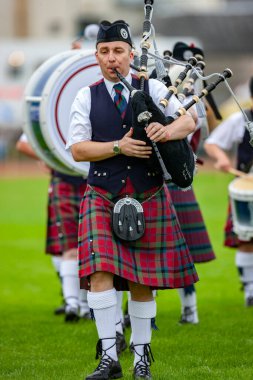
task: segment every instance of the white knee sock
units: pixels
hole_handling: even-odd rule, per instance
[[[62,256],[52,256],[52,263],[58,275],[60,276],[60,271],[62,260]]]
[[[132,341],[135,347],[134,365],[139,361],[144,354],[144,344],[150,344],[151,340],[152,333],[151,324],[151,319],[156,317],[156,304],[155,300],[147,302],[140,302],[129,300],[129,313],[131,321],[132,333]]]
[[[78,275],[78,264],[76,260],[63,260],[61,264],[61,271],[62,283],[63,293],[66,304],[66,312],[70,309],[74,309],[78,312],[79,296],[79,291],[80,287]]]
[[[87,298],[89,307],[93,310],[96,323],[97,330],[99,338],[102,339],[102,347],[106,352],[108,356],[117,361],[116,342],[116,312],[117,298],[116,291],[113,287],[113,289],[101,292],[88,292]]]
[[[116,315],[116,331],[122,334],[123,334],[122,322],[123,318],[122,303],[123,296],[123,292],[121,291],[117,291],[116,294],[117,298]]]
[[[85,314],[90,313],[90,309],[88,305],[87,296],[87,290],[83,289],[79,289],[79,301],[80,315],[82,318]]]
[[[190,291],[187,290],[187,287],[186,289],[182,288],[177,289],[180,297],[181,302],[181,306],[182,310],[183,311],[185,307],[189,307],[193,309],[196,309],[197,307],[197,303],[196,292],[194,288],[195,287],[191,287]]]
[[[244,287],[244,297],[246,301],[248,297],[253,297],[253,252],[251,253],[242,252],[238,250],[236,254],[235,260],[236,264],[239,274],[240,280],[242,283]]]
[[[253,251],[252,253],[248,253],[242,252],[238,250],[236,253],[235,261],[239,272],[240,279],[243,284],[250,282],[253,282]]]

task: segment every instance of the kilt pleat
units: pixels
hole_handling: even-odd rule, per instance
[[[57,177],[52,176],[49,188],[48,207],[47,237],[46,242],[46,252],[55,255],[60,255],[70,249],[77,248],[78,244],[78,227],[80,203],[86,188],[86,180],[83,185],[67,182]]]
[[[215,254],[213,250],[212,246],[206,227],[200,208],[195,196],[193,189],[190,189],[186,191],[183,191],[171,182],[168,186],[172,201],[176,211],[180,225],[182,231],[187,244],[194,262],[196,263],[207,262],[215,259]]]
[[[82,287],[89,287],[88,279],[91,274],[98,271],[110,272],[114,274],[115,285],[117,289],[127,289],[128,280],[155,288],[176,288],[185,287],[199,280],[194,265],[177,220],[167,187],[165,185],[150,198],[151,193],[147,192],[143,194],[135,194],[132,185],[128,182],[121,195],[127,194],[142,202],[145,217],[146,227],[143,237],[134,242],[123,242],[114,235],[111,228],[111,222],[113,203],[113,195],[101,189],[88,186],[81,204],[80,210],[78,246],[79,262],[79,273]]]

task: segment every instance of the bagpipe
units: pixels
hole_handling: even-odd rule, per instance
[[[155,39],[155,29],[151,22],[154,1],[148,0],[144,0],[145,19],[143,25],[143,33],[140,45],[141,49],[140,65],[131,65],[136,72],[140,79],[140,90],[135,89],[117,72],[118,77],[129,90],[131,95],[131,100],[133,112],[133,138],[139,139],[145,141],[154,148],[152,155],[148,161],[148,165],[162,172],[166,182],[170,181],[182,188],[186,188],[190,186],[192,182],[195,170],[196,157],[189,144],[187,138],[178,140],[171,140],[164,143],[150,141],[147,137],[145,127],[152,122],[158,122],[163,125],[167,125],[186,113],[193,105],[197,105],[199,120],[201,109],[203,120],[206,116],[202,98],[206,97],[217,119],[221,119],[221,115],[210,93],[222,82],[224,82],[240,108],[244,115],[247,128],[250,134],[250,144],[253,145],[253,124],[248,120],[247,116],[241,108],[226,80],[233,75],[231,69],[226,69],[221,73],[214,73],[204,77],[205,62],[203,62],[203,55],[197,54],[189,58],[187,62],[177,60],[169,50],[165,50],[163,58],[159,54]],[[167,86],[168,92],[164,99],[161,99],[159,106],[155,104],[149,95],[144,92],[144,82],[149,78],[155,77]],[[173,95],[176,95],[180,101],[184,103],[175,114],[168,117],[164,115],[163,111]],[[184,67],[177,77],[173,86],[168,68],[170,64]],[[148,73],[148,58],[153,58],[155,61],[155,68],[149,77]],[[195,84],[198,79],[201,81],[202,87],[196,94]],[[155,53],[150,53],[149,49],[151,45],[149,40],[152,36]],[[178,90],[179,86],[184,87],[180,93]],[[207,83],[208,79],[212,79],[212,83]],[[215,81],[212,77],[218,77]],[[186,83],[182,82],[186,79]]]
[[[151,156],[147,161],[148,165],[153,168],[162,172],[166,182],[170,181],[182,188],[186,188],[190,186],[193,180],[196,157],[187,139],[171,140],[161,143],[156,143],[148,138],[145,129],[148,124],[152,122],[157,122],[163,125],[168,125],[186,113],[188,109],[198,102],[203,97],[215,89],[219,83],[230,77],[232,73],[230,69],[226,69],[215,82],[210,83],[207,87],[203,89],[199,95],[194,95],[189,103],[179,108],[174,115],[166,117],[160,108],[156,105],[148,94],[141,90],[137,90],[131,85],[127,81],[120,73],[115,70],[118,77],[130,92],[131,102],[133,113],[133,138],[144,141],[153,147],[153,152]]]
[[[231,70],[227,69],[219,77],[217,81],[210,84],[197,96],[193,96],[190,102],[182,107],[173,115],[166,117],[163,111],[166,107],[171,97],[177,93],[177,89],[183,82],[191,70],[191,84],[200,75],[199,72],[204,64],[200,62],[194,57],[190,57],[187,63],[178,62],[184,67],[176,79],[174,85],[169,85],[165,98],[160,100],[158,107],[144,90],[144,84],[148,77],[147,67],[148,59],[148,51],[150,47],[149,39],[152,34],[155,53],[155,71],[157,78],[165,84],[168,83],[168,79],[169,75],[164,63],[166,61],[167,67],[172,58],[169,50],[164,51],[164,58],[160,58],[155,39],[155,31],[154,27],[151,23],[151,19],[153,11],[153,1],[145,0],[145,19],[143,25],[143,33],[140,48],[141,46],[140,67],[138,68],[135,63],[132,67],[136,70],[140,80],[140,90],[137,90],[127,82],[123,76],[115,70],[118,77],[129,90],[131,98],[131,102],[133,113],[133,138],[144,141],[153,147],[153,153],[146,163],[151,167],[162,172],[165,182],[173,182],[178,186],[182,188],[188,188],[192,183],[195,171],[196,156],[193,151],[187,139],[171,140],[162,143],[160,142],[156,143],[148,139],[145,128],[152,122],[157,122],[163,125],[168,125],[182,115],[186,114],[187,110],[194,104],[197,104],[202,97],[210,93],[219,83],[232,75]],[[198,66],[194,72],[194,66]],[[176,59],[171,61],[175,63]]]

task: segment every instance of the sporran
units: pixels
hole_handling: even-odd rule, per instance
[[[145,220],[142,205],[135,199],[127,196],[121,199],[114,205],[112,217],[112,228],[116,236],[122,240],[127,241],[136,241],[144,235],[145,229]]]

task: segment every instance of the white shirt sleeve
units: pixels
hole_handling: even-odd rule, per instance
[[[91,101],[90,88],[88,87],[84,87],[78,92],[76,97],[72,105],[70,113],[70,126],[68,132],[66,148],[67,149],[72,145],[84,141],[90,141],[92,136],[91,126],[90,119]]]
[[[243,114],[240,112],[238,112],[233,114],[216,127],[211,133],[204,143],[209,144],[214,144],[218,146],[222,149],[228,151],[232,149],[234,145],[241,142],[244,135],[245,129],[245,122]]]

